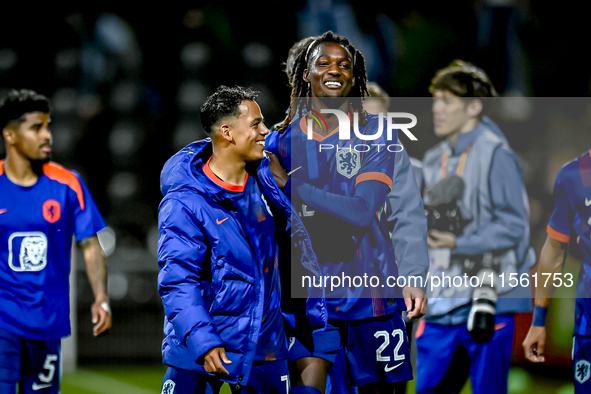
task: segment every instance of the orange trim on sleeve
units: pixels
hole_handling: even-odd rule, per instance
[[[79,180],[75,174],[69,170],[58,164],[53,162],[50,162],[43,165],[43,173],[50,179],[66,185],[72,189],[76,193],[82,210],[85,211],[85,205],[84,196],[81,185]]]
[[[368,173],[363,173],[357,176],[356,179],[355,186],[362,182],[367,181],[373,180],[381,182],[392,188],[393,184],[393,182],[392,178],[391,178],[385,174],[380,172],[366,172]]]
[[[425,319],[421,319],[419,322],[419,325],[415,334],[415,338],[418,338],[423,335],[425,328],[426,324],[426,320]]]
[[[559,242],[564,243],[568,243],[570,239],[570,235],[562,233],[554,229],[549,225],[547,225],[547,234],[554,239]]]
[[[4,160],[0,160],[0,175],[1,177],[4,173]]]
[[[247,172],[245,181],[243,185],[235,185],[224,181],[219,178],[211,169],[209,164],[213,155],[202,168],[206,176],[213,182],[219,186],[229,191],[234,192],[243,192],[247,183],[249,176]]]

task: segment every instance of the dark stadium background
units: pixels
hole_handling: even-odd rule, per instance
[[[559,4],[524,0],[424,1],[418,6],[410,2],[270,1],[227,3],[216,1],[161,3],[156,6],[102,5],[96,2],[82,6],[3,4],[0,22],[0,97],[10,88],[31,88],[53,99],[54,160],[81,173],[116,236],[117,246],[109,257],[110,285],[114,324],[110,334],[97,340],[92,338],[89,309],[93,297],[80,260],[76,270],[77,290],[78,365],[115,364],[160,365],[163,312],[157,289],[156,243],[160,169],[167,158],[187,143],[205,136],[199,123],[199,106],[219,84],[250,86],[261,92],[259,103],[269,125],[281,120],[290,100],[282,64],[292,43],[304,37],[330,29],[347,36],[367,56],[369,79],[377,82],[393,97],[408,97],[414,100],[395,99],[391,106],[416,104],[418,141],[405,145],[411,155],[421,159],[425,150],[437,142],[430,127],[429,101],[427,88],[434,72],[456,58],[474,62],[488,72],[498,91],[508,98],[490,115],[498,122],[523,163],[531,208],[532,243],[539,252],[545,238],[545,227],[552,204],[551,189],[558,167],[591,147],[589,99],[591,69],[587,55],[589,38],[588,17],[591,6],[568,0]],[[555,300],[547,367],[524,363],[520,344],[529,325],[528,316],[519,316],[513,364],[536,376],[540,374],[568,382],[570,359],[573,299]],[[577,271],[576,253],[569,269]],[[531,100],[526,97],[548,97],[542,100]]]

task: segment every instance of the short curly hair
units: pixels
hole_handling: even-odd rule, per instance
[[[0,105],[0,130],[5,128],[8,124],[13,122],[20,123],[24,122],[24,115],[33,112],[41,112],[49,114],[50,112],[50,106],[49,99],[45,96],[38,93],[32,90],[22,89],[12,89]]]
[[[239,106],[244,101],[256,101],[258,93],[249,88],[245,88],[240,86],[228,87],[221,84],[213,94],[209,96],[201,107],[201,123],[206,133],[210,134],[214,131],[213,128],[219,121],[228,117],[239,116],[240,112]]]

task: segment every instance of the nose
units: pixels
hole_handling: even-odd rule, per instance
[[[434,114],[439,113],[443,110],[443,105],[442,100],[438,99],[434,99],[433,102],[432,107],[432,111]]]
[[[265,135],[269,134],[269,130],[263,122],[262,127],[260,135],[261,133],[261,135]]]
[[[41,129],[41,134],[44,140],[51,140],[52,136],[52,134],[49,128],[49,127],[46,126]]]
[[[328,74],[337,76],[341,74],[341,71],[337,63],[332,63],[329,68],[328,70]]]

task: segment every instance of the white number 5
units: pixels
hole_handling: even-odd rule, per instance
[[[45,375],[41,373],[38,374],[38,377],[41,382],[47,383],[51,382],[54,376],[55,372],[55,365],[52,363],[58,360],[58,356],[54,354],[48,354],[46,357],[43,368],[47,370],[47,374]]]

